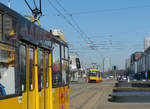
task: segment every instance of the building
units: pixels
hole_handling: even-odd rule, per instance
[[[137,67],[137,63],[139,59],[142,55],[143,52],[136,52],[131,55],[130,66],[130,73],[137,73],[137,69],[138,71]]]
[[[103,59],[103,72],[107,72],[111,71],[112,67],[111,69],[111,58],[107,57],[106,57],[104,58]]]
[[[2,40],[2,26],[0,26],[0,40]],[[0,25],[2,25],[2,15],[0,15]]]
[[[145,50],[150,47],[150,37],[145,37],[144,40],[144,50]]]
[[[70,56],[70,66],[69,64],[70,70],[70,80],[73,81],[78,81],[82,76],[82,69],[84,68],[81,68],[80,61],[80,59],[78,57],[74,56]]]
[[[131,62],[130,58],[128,59],[126,59],[125,64],[125,69],[127,74],[131,73],[130,72],[130,66]]]

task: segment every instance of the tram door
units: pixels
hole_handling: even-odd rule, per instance
[[[34,86],[35,81],[34,83],[35,74],[34,67],[35,63],[34,59],[35,61],[34,50],[35,50],[33,46],[30,46],[26,44],[22,44],[21,46],[20,44],[19,53],[20,53],[19,56],[20,66],[22,86],[22,95],[23,107],[21,108],[26,109],[35,109],[35,98],[36,100],[35,93],[35,84]]]
[[[100,72],[98,70],[98,80],[100,80]]]
[[[35,92],[35,80],[34,82],[35,78],[35,65],[34,67],[35,63],[35,60],[34,62],[35,58],[34,59],[35,55],[35,52],[34,54],[35,48],[32,46],[28,46],[27,49],[27,61],[28,59],[27,64],[27,92],[28,90],[27,95],[28,104],[26,105],[28,105],[28,109],[35,109],[35,103],[36,105],[35,98],[36,100],[35,95],[36,95]]]
[[[96,81],[100,80],[99,79],[99,73],[100,72],[96,71]]]
[[[49,100],[50,102],[50,89],[49,85],[50,87],[49,82],[49,66],[48,61],[49,63],[48,58],[49,52],[45,50],[39,49],[38,52],[38,74],[39,86],[38,84],[39,90],[39,109],[49,109],[50,104]]]
[[[51,66],[49,62],[49,58],[50,60],[49,56],[49,52],[47,51],[45,51],[44,56],[44,61],[45,59],[44,66],[44,89],[45,87],[44,93],[45,97],[44,95],[44,102],[45,100],[44,105],[44,109],[50,109],[50,86],[49,82],[50,78],[49,79],[50,75],[49,72],[50,74],[50,69],[49,69]]]

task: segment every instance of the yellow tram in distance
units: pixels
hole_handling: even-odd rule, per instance
[[[101,82],[102,80],[102,72],[99,70],[95,68],[91,69],[89,69],[88,76],[88,82]]]
[[[69,109],[69,57],[68,46],[66,41],[63,35],[60,31],[56,30],[47,31],[28,20],[16,12],[1,3],[0,4],[0,109]]]

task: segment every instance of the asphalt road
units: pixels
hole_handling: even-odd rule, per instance
[[[114,80],[106,80],[100,83],[85,83],[83,82],[71,84],[70,97],[70,109],[150,109],[150,103],[123,103],[109,102],[108,99],[111,98],[107,95],[111,94],[113,86],[114,86],[115,82]]]

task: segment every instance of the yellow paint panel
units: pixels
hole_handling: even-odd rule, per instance
[[[66,105],[66,107],[65,105],[66,109],[69,109],[69,97],[70,99],[69,92],[69,86],[65,86],[66,94],[65,96],[66,100],[65,99],[66,103],[65,101]]]
[[[22,105],[22,103],[19,103],[19,97],[12,97],[14,98],[3,99],[5,100],[0,100],[0,109],[21,109]]]
[[[59,109],[59,88],[53,88],[53,109]]]
[[[35,102],[35,98],[34,94],[35,96],[35,91],[31,91],[30,93],[29,91],[29,97],[28,95],[29,99],[28,98],[29,102],[28,100],[29,105],[29,109],[35,109],[35,104],[34,106]]]
[[[49,91],[50,92],[49,88],[45,88],[45,106],[44,104],[45,108],[45,109],[49,109],[50,108],[50,104],[49,106],[50,103],[50,99],[49,101],[50,95]]]
[[[96,69],[90,69],[90,71],[102,72],[100,70]]]
[[[94,77],[90,76],[90,80],[96,80],[97,78],[98,77]]]
[[[22,108],[20,109],[27,109],[27,93],[22,93]]]
[[[40,93],[39,91],[39,109],[44,109],[44,89],[42,89]]]
[[[69,90],[68,86],[64,86],[62,87],[54,88],[53,91],[53,105],[54,109],[69,109]]]

